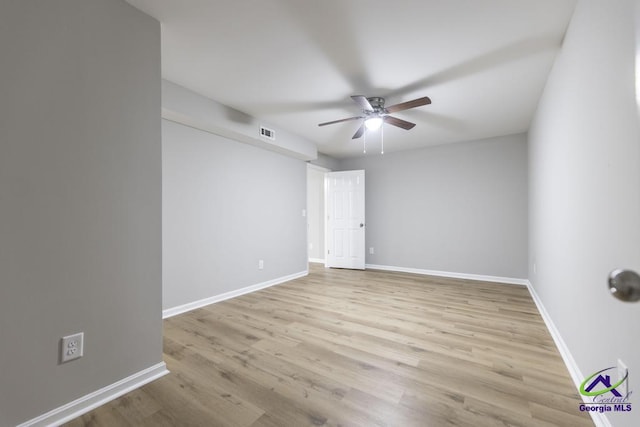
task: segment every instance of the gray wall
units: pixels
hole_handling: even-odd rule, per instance
[[[366,171],[366,228],[367,263],[381,265],[513,278],[527,278],[527,152],[525,135],[513,135],[504,137],[434,147],[344,160],[340,164],[341,170],[362,169]],[[374,247],[374,255],[369,254],[369,247]]]
[[[317,158],[309,161],[309,163],[331,170],[335,170],[339,168],[339,160],[337,159],[322,153],[318,153]]]
[[[7,426],[26,421],[162,361],[161,280],[160,26],[157,22],[120,0],[24,1],[10,0],[0,2],[0,50],[2,59],[0,89],[0,344],[0,425]],[[59,338],[82,330],[85,334],[85,357],[62,365],[58,363]]]
[[[530,224],[529,277],[584,376],[615,364],[618,357],[627,363],[631,373],[631,390],[640,391],[640,304],[622,304],[607,294],[606,279],[609,271],[622,266],[640,271],[640,141],[634,86],[634,16],[633,1],[610,2],[587,0],[578,3],[561,52],[551,73],[530,132],[529,149],[530,187]],[[608,415],[616,426],[640,426],[640,410],[628,414]]]
[[[163,119],[163,307],[167,309],[307,270],[306,248],[306,218],[301,215],[306,206],[306,162],[176,123]],[[264,260],[264,270],[258,270],[258,259]]]

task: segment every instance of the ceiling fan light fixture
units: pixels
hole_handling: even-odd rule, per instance
[[[381,97],[366,97],[362,95],[354,95],[350,97],[361,107],[362,115],[321,123],[317,126],[324,126],[348,121],[363,120],[352,138],[353,140],[363,137],[367,130],[373,130],[382,129],[382,124],[387,124],[407,130],[412,129],[416,124],[393,116],[389,114],[414,108],[430,104],[431,100],[427,97],[418,98],[413,100],[385,107],[385,100]]]
[[[380,117],[372,117],[365,120],[365,124],[368,130],[370,130],[374,131],[380,128],[384,120]]]

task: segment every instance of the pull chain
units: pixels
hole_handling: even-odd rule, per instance
[[[384,122],[383,124],[380,128],[381,134],[381,154],[384,154],[384,130],[383,132],[384,126]]]
[[[364,130],[363,137],[363,153],[366,154],[366,136],[367,132],[366,125]]]

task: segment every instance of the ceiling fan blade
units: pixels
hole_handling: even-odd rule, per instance
[[[420,98],[387,107],[386,108],[387,113],[392,113],[404,110],[430,104],[431,102],[430,98],[426,97]]]
[[[361,95],[355,95],[350,97],[356,102],[357,103],[358,103],[363,110],[373,112],[374,110],[370,103],[366,97]]]
[[[363,123],[358,129],[354,135],[353,135],[352,139],[356,139],[361,137],[363,134],[365,130],[365,124]]]
[[[319,126],[323,126],[337,123],[354,120],[360,119],[363,117],[359,116],[357,117],[352,117],[338,120],[327,122],[321,123],[317,125]]]
[[[386,123],[402,128],[406,130],[412,129],[415,125],[415,123],[413,123],[391,116],[385,116],[384,119],[385,123]]]

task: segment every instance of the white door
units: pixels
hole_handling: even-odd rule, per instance
[[[365,173],[363,169],[355,171],[332,172],[326,173],[327,185],[327,196],[326,200],[327,214],[327,251],[326,266],[331,267],[355,269],[365,269]]]

